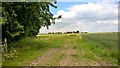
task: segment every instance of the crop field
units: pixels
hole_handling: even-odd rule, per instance
[[[82,33],[78,34],[42,34],[35,36],[37,37],[32,37],[21,40],[18,42],[14,43],[14,44],[16,51],[20,54],[13,59],[11,59],[7,60],[3,58],[3,66],[117,66],[118,64],[118,34],[116,33]],[[7,55],[3,54],[3,57]],[[10,54],[9,57],[11,57]]]

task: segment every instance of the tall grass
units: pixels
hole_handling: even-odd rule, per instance
[[[14,50],[15,49],[19,52],[19,56],[15,57],[17,58],[6,60],[4,60],[3,65],[4,66],[22,66],[27,65],[32,61],[43,54],[45,52],[49,49],[52,48],[58,48],[62,47],[62,46],[64,42],[63,38],[64,39],[65,39],[64,36],[60,35],[43,35],[45,36],[40,36],[28,38],[21,40],[20,41],[13,44],[11,45],[14,46]]]
[[[89,42],[89,49],[92,49],[90,50],[96,54],[96,55],[100,55],[99,56],[109,60],[111,63],[118,63],[118,33],[89,33],[87,34],[83,34],[84,41]]]

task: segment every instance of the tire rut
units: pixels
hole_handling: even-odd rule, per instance
[[[49,59],[50,61],[50,57],[53,57],[57,52],[58,51],[60,50],[58,49],[52,48],[50,49],[45,53],[41,56],[34,60],[32,61],[34,62],[31,62],[30,66],[40,66],[45,64],[43,63],[46,63]]]

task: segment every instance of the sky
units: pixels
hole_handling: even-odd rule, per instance
[[[51,25],[48,30],[47,28],[46,30],[46,27],[42,27],[39,32],[40,33],[57,32],[75,31],[79,30],[79,31],[96,32],[109,32],[118,31],[118,3],[117,5],[118,0],[95,0],[97,1],[93,0],[87,0],[81,1],[83,0],[78,1],[80,0],[75,1],[75,0],[74,1],[70,0],[65,2],[61,0],[61,1],[58,0],[57,4],[55,4],[59,7],[56,9],[51,7],[50,9],[51,11],[54,15],[54,17],[56,17],[60,15],[62,15],[62,18],[60,19],[56,19],[55,21],[56,23]]]

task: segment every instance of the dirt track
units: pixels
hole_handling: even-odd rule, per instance
[[[64,44],[64,47],[60,48],[52,48],[47,51],[43,55],[38,58],[34,60],[30,63],[30,66],[113,66],[113,65],[108,63],[101,59],[102,58],[96,55],[93,55],[96,57],[93,59],[96,59],[96,61],[92,61],[88,59],[83,59],[85,58],[81,59],[77,59],[76,56],[76,55],[80,54],[81,56],[87,54],[88,54],[90,53],[82,49],[79,51],[75,49],[74,49],[73,45],[75,44],[73,42],[68,39],[67,39]]]

